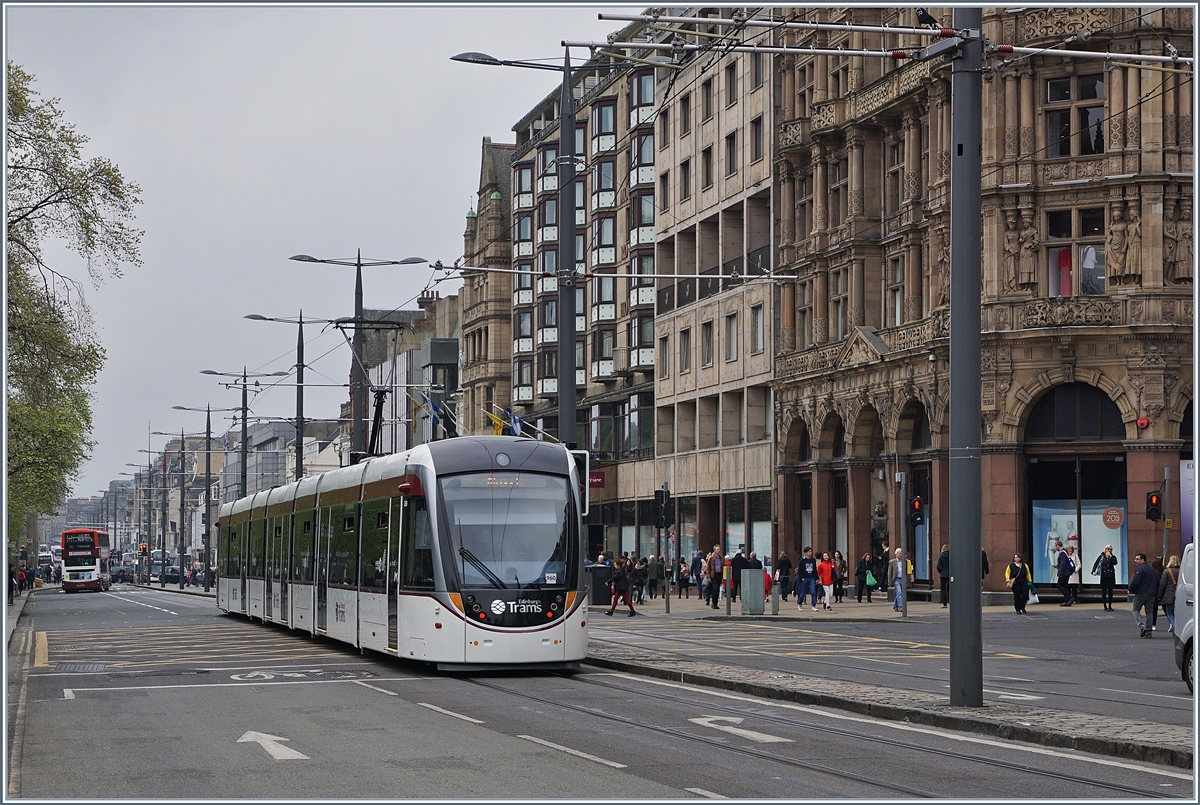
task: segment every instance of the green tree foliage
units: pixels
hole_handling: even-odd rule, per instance
[[[132,227],[133,209],[140,202],[138,185],[126,181],[112,161],[99,157],[84,159],[80,150],[88,140],[65,121],[55,99],[43,100],[32,88],[33,77],[11,61],[7,66],[7,191],[5,202],[7,225],[7,439],[8,521],[13,535],[30,513],[54,513],[92,448],[91,390],[104,361],[104,350],[95,340],[80,280],[46,263],[45,243],[58,240],[85,259],[93,286],[107,276],[119,277],[122,263],[140,264],[140,231]]]

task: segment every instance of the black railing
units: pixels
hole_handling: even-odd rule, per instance
[[[660,315],[670,311],[674,308],[675,286],[668,286],[657,289],[657,304],[656,313]]]
[[[699,298],[703,299],[715,294],[721,289],[721,283],[717,265],[701,272],[699,280]]]
[[[696,301],[697,297],[696,288],[696,279],[681,279],[676,286],[676,307],[682,307]]]

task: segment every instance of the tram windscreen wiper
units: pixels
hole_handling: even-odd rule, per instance
[[[507,586],[502,579],[491,570],[469,550],[464,547],[459,547],[459,554],[465,559],[489,581],[492,585],[498,589],[507,589]]]

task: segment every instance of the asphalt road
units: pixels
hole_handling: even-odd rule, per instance
[[[1008,611],[983,616],[984,699],[1180,725],[1192,725],[1195,703],[1175,665],[1173,636],[1166,632],[1167,620],[1162,615],[1153,639],[1141,639],[1128,610],[1105,613],[1099,606],[1063,608],[1050,606],[1025,617]],[[832,621],[824,623],[788,621],[690,620],[670,624],[669,631],[652,616],[639,620],[597,618],[590,639],[686,656],[804,676],[824,677],[907,690],[944,693],[949,689],[949,615],[941,614],[902,621]],[[869,606],[850,604],[842,612],[871,612]]]
[[[850,798],[970,797],[1192,797],[1192,775],[1181,770],[1014,743],[586,668],[575,675],[513,673],[455,676],[217,613],[210,600],[117,586],[107,594],[72,595],[40,591],[28,605],[9,650],[10,797],[83,798],[646,798],[725,797]],[[63,757],[126,771],[118,774],[63,774]]]

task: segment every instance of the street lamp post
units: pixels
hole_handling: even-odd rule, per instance
[[[180,435],[179,464],[179,518],[177,544],[177,558],[179,570],[179,589],[183,591],[184,587],[183,559],[185,542],[185,455],[184,451],[185,441],[184,433],[181,428]]]
[[[208,593],[210,588],[209,581],[211,562],[210,533],[212,518],[211,493],[212,486],[211,467],[211,406],[201,409],[182,406],[173,406],[173,410],[195,411],[204,410],[206,414],[205,447],[205,514],[202,534],[203,538],[204,563],[204,592]],[[218,408],[218,412],[238,410],[233,408]]]
[[[272,373],[248,373],[244,366],[242,374],[228,373],[211,370],[203,370],[199,373],[208,375],[241,378],[242,399],[241,408],[240,481],[238,498],[245,497],[247,493],[247,473],[248,441],[247,424],[248,406],[247,387],[249,378],[274,377],[289,375],[285,370]]]
[[[558,337],[558,438],[569,450],[575,447],[576,370],[575,365],[576,317],[574,280],[576,273],[575,234],[575,108],[571,79],[570,47],[566,47],[562,67],[534,62],[504,60],[478,52],[467,52],[451,57],[455,61],[478,64],[558,71],[562,74],[558,146],[559,176],[558,199],[559,218],[558,239],[557,304],[559,320]]]
[[[354,323],[355,327],[352,344],[354,356],[351,373],[352,451],[361,455],[365,453],[366,441],[363,424],[366,408],[366,375],[364,357],[365,334],[362,326],[364,317],[363,311],[362,268],[386,265],[407,265],[427,263],[426,259],[418,257],[408,257],[398,261],[386,260],[368,260],[364,262],[359,249],[353,261],[346,259],[323,259],[304,254],[295,255],[288,259],[295,261],[350,266],[356,267]]]

